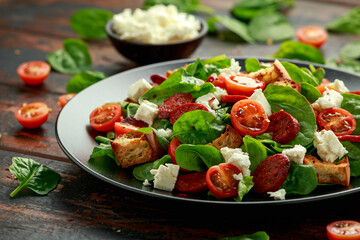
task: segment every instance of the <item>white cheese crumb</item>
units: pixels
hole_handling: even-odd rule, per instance
[[[200,97],[195,100],[195,103],[198,103],[204,105],[207,109],[212,110],[212,109],[215,110],[220,108],[219,103],[220,105],[220,103],[213,93],[209,93]]]
[[[230,163],[240,169],[243,176],[250,176],[250,172],[249,168],[251,163],[249,159],[249,155],[245,152],[242,151],[241,148],[231,148],[225,147],[220,149],[220,151],[224,158],[226,163]]]
[[[148,82],[143,78],[141,79],[140,79],[129,87],[128,90],[128,97],[133,100],[133,101],[138,102],[139,98],[150,89],[152,88],[151,84]]]
[[[241,68],[238,61],[236,61],[233,57],[231,60],[231,64],[229,68],[219,69],[220,74],[226,74],[230,76],[233,75],[238,74],[240,72]]]
[[[218,101],[221,102],[221,96],[224,95],[228,95],[227,91],[226,90],[219,87],[215,87],[216,91],[213,93]]]
[[[317,152],[321,159],[326,162],[334,162],[336,159],[341,158],[346,154],[349,152],[343,147],[343,146],[336,136],[333,131],[322,130],[321,132],[316,132],[315,135],[314,142],[314,146],[317,150]]]
[[[233,174],[233,178],[238,181],[239,181],[243,180],[243,174],[241,173],[237,174]]]
[[[286,193],[285,189],[279,189],[278,191],[274,192],[266,192],[271,196],[269,197],[274,197],[275,200],[285,200],[285,197]]]
[[[267,116],[270,116],[272,112],[271,111],[271,107],[265,96],[262,91],[262,89],[255,89],[253,94],[248,98],[256,101],[259,102],[264,109]]]
[[[148,179],[145,179],[144,183],[143,181],[143,186],[151,186],[150,181],[149,183]]]
[[[303,163],[304,158],[306,153],[306,148],[300,145],[295,145],[293,148],[285,150],[282,153],[288,157],[290,161],[291,161],[297,164],[302,165]]]
[[[346,93],[350,91],[349,90],[345,85],[345,84],[342,80],[336,79],[334,82],[329,84],[328,86],[334,87],[337,91],[338,89],[338,92],[342,93]]]
[[[154,175],[154,188],[167,191],[171,191],[174,189],[177,178],[179,172],[180,166],[175,164],[166,163],[165,165],[159,165],[161,166],[157,169],[153,169],[149,172]]]
[[[150,126],[152,125],[154,119],[157,117],[159,109],[157,105],[146,100],[144,100],[140,105],[135,115],[134,116],[135,119],[144,121],[145,122]]]
[[[340,107],[343,99],[343,96],[338,92],[334,90],[330,90],[328,89],[324,91],[323,96],[323,97],[318,98],[312,105],[314,109],[320,112],[325,109],[335,107]]]
[[[172,130],[168,128],[169,129],[164,130],[166,129],[158,129],[157,132],[162,136],[165,138],[171,137],[170,136],[173,132]]]

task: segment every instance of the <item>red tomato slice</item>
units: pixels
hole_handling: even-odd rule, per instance
[[[243,136],[247,135],[254,136],[264,133],[267,129],[269,125],[269,120],[266,114],[264,109],[260,103],[254,100],[248,99],[244,99],[246,100],[241,100],[234,104],[231,110],[231,121],[234,128]]]
[[[348,220],[342,220],[340,221],[336,221],[331,223],[327,225],[326,230],[327,228],[327,235],[329,240],[359,240],[360,238],[360,223],[356,221]]]
[[[322,111],[318,114],[317,119],[318,124],[321,129],[332,130],[336,136],[348,135],[352,134],[356,127],[356,121],[353,115],[349,112],[341,108],[329,108]]]
[[[98,131],[105,132],[112,130],[114,127],[114,123],[120,120],[121,114],[121,107],[119,104],[115,104],[111,103],[113,104],[106,104],[97,108],[92,111],[89,117],[90,119],[90,124],[94,129]]]
[[[207,78],[206,82],[211,82],[215,87],[219,87],[225,89],[226,87],[225,81],[225,77],[222,75],[217,76],[217,75],[218,74],[214,73],[212,74]]]
[[[23,63],[17,68],[17,72],[20,77],[26,84],[31,85],[38,85],[44,82],[45,80],[48,76],[50,72],[51,68],[49,64],[45,62],[41,61],[32,61]]]
[[[224,103],[234,103],[240,100],[247,99],[248,97],[249,96],[241,95],[222,95],[221,98],[221,102]]]
[[[28,128],[32,129],[41,127],[46,121],[47,121],[50,109],[48,107],[45,103],[39,102],[36,102],[28,104],[24,104],[20,109],[15,112],[15,116],[19,123],[26,128]]]
[[[265,82],[262,81],[258,79],[248,77],[248,76],[238,74],[240,75],[234,75],[229,77],[225,77],[226,88],[229,95],[241,95],[250,96],[253,94],[254,90],[259,88],[264,89],[266,85]],[[219,77],[222,76],[221,74]]]
[[[206,171],[202,172],[196,172],[178,176],[176,181],[175,188],[176,189],[181,192],[192,193],[200,193],[208,190],[207,184],[206,181]]]
[[[70,94],[65,94],[60,96],[58,99],[58,101],[61,107],[64,107],[68,101],[69,101],[77,94],[73,93],[68,93]]]
[[[345,141],[356,142],[360,142],[360,135],[341,135],[343,136],[338,136],[339,141]]]
[[[222,198],[226,198],[238,195],[238,185],[239,181],[232,176],[241,172],[237,167],[229,163],[221,163],[223,164],[216,165],[209,168],[206,174],[206,182],[209,189],[216,197]]]
[[[296,35],[299,41],[313,46],[318,48],[322,46],[327,40],[328,38],[328,33],[324,30],[326,29],[316,26],[306,26],[301,28],[296,31]]]
[[[323,94],[327,89],[337,91],[337,92],[339,91],[335,88],[330,86],[322,85],[320,85],[315,88],[318,90],[323,96]]]
[[[114,125],[114,129],[117,136],[124,134],[128,132],[135,131],[139,129],[140,128],[133,125],[127,123],[121,122],[115,122]]]
[[[353,91],[349,92],[349,93],[357,95],[360,95],[360,91]]]
[[[175,152],[178,146],[180,146],[182,144],[175,136],[170,142],[168,148],[168,153],[170,157],[171,157],[174,164],[177,164],[175,157]]]

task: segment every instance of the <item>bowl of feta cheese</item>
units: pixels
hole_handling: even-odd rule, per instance
[[[200,44],[208,32],[208,26],[204,20],[196,16],[180,12],[177,9],[174,5],[155,5],[147,10],[137,9],[133,11],[130,9],[124,9],[120,14],[115,14],[111,20],[106,25],[106,30],[108,37],[113,45],[120,54],[129,59],[140,64],[147,64],[171,60],[187,58],[193,53]]]

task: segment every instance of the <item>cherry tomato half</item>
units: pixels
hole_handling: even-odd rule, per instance
[[[327,89],[329,90],[333,90],[338,92],[338,90],[336,88],[329,86],[320,85],[315,88],[318,90],[323,96],[323,94]]]
[[[234,76],[226,77],[225,79],[226,87],[228,94],[233,95],[241,95],[250,96],[253,94],[254,90],[260,88],[261,88],[263,91],[266,85],[265,82],[262,81],[258,79],[248,77],[244,75],[232,75]]]
[[[356,221],[346,220],[342,220],[340,221],[336,221],[331,223],[327,225],[326,230],[327,228],[327,235],[329,240],[356,240],[360,239],[360,223]]]
[[[45,80],[48,76],[50,72],[51,68],[49,64],[45,62],[41,61],[32,61],[23,63],[17,68],[17,72],[20,77],[26,84],[31,85],[38,85],[44,82]]]
[[[169,144],[168,151],[169,156],[171,157],[174,164],[177,164],[175,157],[175,152],[178,146],[180,146],[182,144],[175,136],[170,142]]]
[[[63,107],[64,107],[68,101],[69,101],[77,94],[73,93],[68,93],[70,94],[64,94],[60,96],[59,95],[58,102],[62,108]]]
[[[325,29],[317,26],[306,26],[301,28],[296,31],[296,35],[299,41],[313,46],[318,48],[322,46],[327,40],[328,38],[328,34]]]
[[[355,130],[356,126],[356,121],[353,115],[349,112],[341,108],[337,108],[333,107],[335,108],[329,108],[325,109],[318,114],[317,119],[318,124],[321,129],[332,130],[336,136],[349,135],[351,135],[354,130]]]
[[[225,77],[223,75],[219,75],[219,76],[215,73],[211,74],[207,79],[206,82],[211,82],[215,87],[219,87],[225,89],[226,87],[225,81]]]
[[[221,163],[223,164],[216,165],[209,168],[206,174],[206,182],[209,189],[216,197],[222,198],[226,198],[238,195],[238,186],[239,180],[234,179],[234,174],[239,174],[241,171],[237,167],[232,164],[228,163]]]
[[[114,127],[114,123],[120,120],[121,114],[121,106],[118,104],[110,103],[112,104],[106,104],[102,106],[98,107],[92,111],[89,117],[90,119],[90,123],[91,127],[98,131],[105,132],[112,130]]]
[[[46,121],[47,121],[50,109],[48,107],[45,103],[39,102],[33,102],[35,103],[25,104],[19,109],[15,112],[15,116],[18,121],[23,127],[32,129],[41,127]]]
[[[133,125],[123,122],[115,122],[114,125],[114,129],[117,136],[124,134],[128,132],[135,131],[139,129],[140,128]]]
[[[254,100],[249,99],[245,99],[237,102],[233,106],[231,110],[231,121],[234,128],[243,136],[247,135],[254,136],[264,133],[267,129],[269,125],[269,120],[266,114],[264,109],[260,103]]]

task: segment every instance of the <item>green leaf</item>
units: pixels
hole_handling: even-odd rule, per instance
[[[238,188],[238,196],[234,197],[234,200],[238,202],[241,202],[243,198],[251,189],[254,185],[253,180],[253,176],[244,176],[242,180],[239,181]]]
[[[340,51],[340,57],[342,58],[359,59],[360,59],[360,41],[358,40],[359,41],[354,41],[346,44]]]
[[[340,107],[350,112],[354,117],[356,121],[356,127],[353,133],[351,134],[356,135],[360,133],[360,96],[355,94],[345,93],[343,93],[342,96],[343,96],[343,100]]]
[[[308,83],[304,82],[302,83],[301,84],[301,94],[305,96],[307,100],[311,103],[313,103],[320,97],[322,97],[322,94],[312,85]]]
[[[295,41],[284,41],[280,46],[279,50],[272,56],[275,58],[296,59],[313,62],[317,63],[324,64],[325,62],[322,52],[318,49],[310,45]]]
[[[259,59],[253,58],[247,58],[245,61],[245,66],[246,72],[255,72],[263,68],[264,68],[266,67],[262,66],[258,60]]]
[[[155,5],[161,4],[164,5],[175,5],[178,9],[181,12],[192,13],[196,11],[205,12],[203,13],[211,14],[213,13],[213,9],[207,6],[201,4],[200,0],[145,0],[144,4],[143,5],[143,9],[147,9]]]
[[[360,7],[355,7],[343,15],[330,22],[327,26],[327,30],[337,32],[355,34],[360,34]]]
[[[228,237],[222,238],[219,240],[270,240],[270,237],[265,233],[267,232],[259,231],[257,232],[252,234],[248,234],[234,237]]]
[[[319,79],[312,74],[310,70],[302,68],[297,67],[296,65],[288,62],[281,62],[281,63],[284,67],[290,76],[293,81],[300,83],[305,83],[303,82],[310,84],[314,86],[318,86],[320,83]]]
[[[104,79],[108,77],[104,74],[104,73],[96,71],[89,71],[89,70],[77,74],[72,77],[69,81],[66,87],[67,94],[68,93],[78,93],[88,87],[95,83]]]
[[[353,59],[338,58],[335,57],[327,59],[326,64],[327,65],[331,67],[339,68],[340,69],[351,72],[360,73],[360,62]]]
[[[164,155],[163,157],[152,162],[145,163],[138,166],[134,167],[133,172],[133,176],[137,179],[141,181],[145,181],[146,178],[149,181],[153,181],[155,176],[150,173],[150,170],[155,169],[157,169],[162,165],[166,163],[172,163],[172,160],[170,156],[168,155]]]
[[[65,39],[63,42],[64,50],[60,49],[55,51],[47,56],[47,60],[53,69],[61,73],[70,74],[75,74],[89,69],[92,63],[90,55],[87,46],[85,42],[79,39]]]
[[[85,8],[80,10],[73,14],[70,20],[71,27],[77,34],[83,38],[88,39],[102,39],[107,37],[106,33],[105,28],[106,23],[113,17],[113,13],[106,10],[94,8]]]
[[[250,167],[250,171],[253,172],[260,163],[268,157],[266,147],[258,140],[248,135],[246,135],[243,139],[244,145],[243,143],[242,149],[243,151],[248,153],[251,164]]]
[[[218,149],[212,146],[208,145],[199,145],[183,144],[176,148],[175,155],[176,161],[179,166],[184,169],[192,171],[201,172],[206,170],[212,166],[217,165],[224,162],[223,156]]]
[[[346,149],[349,152],[348,155],[350,166],[350,175],[354,177],[356,177],[360,176],[360,143],[351,142],[347,141],[341,141],[342,144]]]
[[[20,184],[9,196],[14,197],[20,190],[24,188],[28,188],[41,195],[45,195],[55,188],[60,180],[60,174],[59,174],[47,167],[29,158],[13,157],[12,159],[12,163],[9,169],[12,174],[20,180]]]
[[[273,11],[262,11],[252,19],[249,24],[249,31],[252,37],[258,42],[262,42],[264,43],[269,41],[273,42],[277,42],[293,38],[295,34],[295,32],[289,21],[281,14]]]

